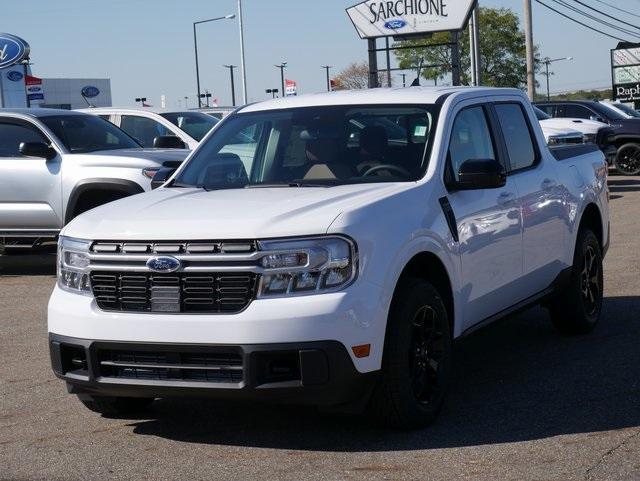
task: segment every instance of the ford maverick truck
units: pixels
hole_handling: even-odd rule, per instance
[[[498,319],[535,304],[547,306],[551,321],[563,335],[591,332],[600,317],[603,293],[603,259],[609,243],[608,169],[603,154],[594,143],[548,148],[531,105],[521,91],[511,89],[408,87],[299,96],[245,106],[222,120],[191,156],[162,186],[151,192],[117,201],[79,216],[64,228],[59,241],[58,280],[47,311],[52,370],[89,409],[111,416],[145,408],[158,398],[172,396],[209,396],[226,399],[297,403],[366,412],[387,425],[410,428],[428,425],[440,412],[452,375],[452,342]]]

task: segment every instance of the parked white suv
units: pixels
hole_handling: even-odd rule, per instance
[[[0,109],[0,246],[4,245],[6,254],[18,249],[29,248],[43,240],[53,238],[68,221],[85,211],[116,199],[150,190],[152,177],[166,163],[174,164],[185,159],[188,151],[144,149],[132,138],[109,122],[83,113],[50,109]]]
[[[186,111],[154,110],[150,108],[131,108],[99,107],[80,110],[86,113],[99,116],[115,124],[134,138],[144,147],[149,148],[157,146],[189,149],[193,150],[210,130],[217,124],[219,120],[202,112],[194,111]],[[158,140],[167,141],[166,137],[174,137],[177,142],[171,143],[162,143],[158,144]]]
[[[452,375],[452,341],[522,308],[541,302],[548,306],[553,323],[563,333],[587,333],[598,323],[602,305],[603,281],[602,260],[609,242],[607,168],[603,155],[593,144],[548,149],[530,103],[519,89],[411,87],[302,96],[249,105],[226,118],[164,186],[150,193],[116,202],[80,216],[65,228],[59,244],[59,278],[49,304],[48,329],[53,370],[89,409],[109,415],[147,407],[156,397],[202,395],[234,400],[249,399],[368,409],[379,421],[400,427],[420,427],[432,421],[440,410]]]

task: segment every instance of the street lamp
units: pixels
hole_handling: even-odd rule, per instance
[[[276,94],[280,91],[277,88],[275,89],[267,89],[264,91],[268,94],[272,94],[272,98],[275,98]]]
[[[195,53],[196,76],[197,82],[197,89],[198,107],[201,107],[202,105],[200,98],[201,93],[200,86],[199,68],[198,55],[197,40],[196,27],[199,24],[211,22],[221,20],[227,19],[231,19],[235,18],[235,14],[229,14],[229,15],[193,22],[194,47]]]
[[[555,62],[567,60],[568,61],[573,60],[573,57],[570,56],[568,57],[557,58],[555,59],[546,58],[542,61],[545,65],[545,70],[547,95],[547,101],[551,100],[550,99],[550,75],[553,74],[549,72],[549,65]]]
[[[275,68],[279,68],[281,73],[281,85],[283,97],[285,92],[285,87],[284,70],[287,66],[287,62],[281,62],[281,64],[279,65],[275,65],[274,64]]]
[[[323,66],[320,67],[326,70],[326,74],[327,90],[329,93],[331,90],[330,73],[330,69],[334,67],[327,65]]]
[[[210,105],[209,104],[209,100],[212,96],[212,95],[206,88],[204,94],[200,94],[199,97],[201,99],[205,99],[207,109]],[[202,103],[203,102],[200,102],[200,106]]]
[[[147,98],[145,97],[139,97],[134,99],[137,104],[139,101],[144,108],[145,103],[147,100]]]
[[[223,65],[223,67],[230,69],[231,88],[232,102],[232,106],[236,106],[235,93],[234,70],[234,69],[238,67],[234,65]]]

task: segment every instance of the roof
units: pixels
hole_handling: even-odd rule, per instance
[[[79,112],[63,109],[37,108],[0,108],[0,114],[4,113],[17,114],[34,118],[38,118],[43,117],[57,115],[77,115]]]
[[[156,114],[179,113],[192,113],[196,111],[190,110],[178,109],[174,110],[168,109],[160,109],[149,107],[93,107],[80,109],[76,111],[96,113],[105,112],[113,113],[126,112],[135,112]]]
[[[560,103],[571,104],[596,104],[600,103],[600,102],[593,100],[583,99],[585,100],[559,100],[539,101],[535,101],[534,103],[535,105],[554,104]]]
[[[483,87],[410,87],[406,88],[381,88],[328,92],[286,97],[252,104],[240,109],[240,113],[268,110],[317,106],[375,104],[434,104],[448,95],[455,94],[471,93],[475,95],[494,95],[498,93],[523,95],[521,91],[516,89],[502,89]]]

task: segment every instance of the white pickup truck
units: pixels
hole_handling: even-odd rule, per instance
[[[59,277],[47,311],[52,370],[88,408],[110,416],[144,408],[158,397],[202,395],[234,400],[248,399],[365,410],[385,424],[410,428],[428,425],[440,411],[452,376],[452,342],[485,325],[536,303],[547,306],[553,323],[562,334],[588,333],[597,323],[601,313],[603,290],[602,261],[609,243],[609,215],[606,160],[594,144],[548,149],[530,103],[519,89],[413,87],[300,96],[245,106],[223,120],[164,186],[152,192],[112,203],[75,218],[63,231],[59,243]]]

